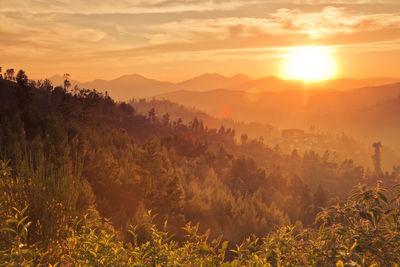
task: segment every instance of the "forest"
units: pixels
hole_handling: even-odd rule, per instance
[[[67,74],[63,86],[53,86],[49,80],[32,81],[22,69],[16,74],[9,68],[0,79],[0,262],[6,266],[225,266],[394,266],[400,263],[400,187],[400,165],[388,171],[382,167],[382,143],[378,140],[371,145],[375,152],[370,157],[373,168],[358,165],[351,158],[343,159],[337,157],[330,151],[284,151],[260,138],[245,134],[243,129],[252,129],[247,125],[240,125],[241,133],[237,135],[234,123],[210,127],[200,118],[174,118],[166,112],[160,115],[155,104],[145,112],[139,112],[135,103],[116,102],[106,93],[72,86]]]

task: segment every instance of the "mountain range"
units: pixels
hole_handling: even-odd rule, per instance
[[[219,117],[227,117],[241,121],[250,121],[260,123],[267,123],[277,127],[307,129],[311,126],[315,126],[322,130],[339,133],[343,132],[366,138],[371,142],[371,138],[379,138],[400,147],[400,108],[400,83],[390,84],[391,85],[374,86],[345,90],[289,90],[281,92],[253,92],[234,90],[225,90],[221,89],[204,92],[178,91],[161,95],[158,99],[164,99],[187,106],[194,107]]]
[[[202,92],[220,89],[250,92],[280,92],[290,90],[301,90],[308,89],[317,90],[326,89],[345,90],[368,86],[375,86],[393,83],[400,82],[400,78],[382,78],[354,79],[346,78],[331,80],[320,82],[306,83],[296,80],[283,80],[273,76],[257,79],[251,78],[243,74],[239,74],[229,77],[214,73],[207,73],[196,77],[176,83],[156,80],[147,78],[137,74],[125,75],[112,80],[97,79],[90,82],[81,82],[73,80],[70,82],[73,86],[77,85],[82,88],[93,89],[104,92],[107,91],[110,96],[119,101],[126,101],[135,98],[144,98],[161,95],[172,92],[179,91],[191,91]],[[49,78],[54,85],[62,85],[64,80],[62,76],[54,76]]]
[[[198,109],[218,118],[228,118],[236,121],[260,123],[264,125],[268,124],[280,128],[294,128],[307,129],[311,126],[315,126],[322,130],[337,133],[344,132],[359,137],[366,138],[368,142],[378,139],[400,148],[400,93],[400,79],[392,78],[348,79],[339,79],[307,84],[301,81],[289,80],[284,80],[274,77],[254,79],[242,74],[227,77],[217,74],[205,74],[177,83],[158,81],[134,74],[122,76],[116,79],[108,81],[99,79],[91,82],[82,83],[75,81],[71,81],[72,85],[77,85],[84,88],[95,89],[99,91],[107,91],[110,96],[119,101],[153,97],[157,99],[169,101]],[[50,78],[55,85],[61,84],[63,79],[60,75]]]

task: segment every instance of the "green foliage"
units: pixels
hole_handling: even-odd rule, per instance
[[[139,266],[175,266],[179,265],[210,266],[300,266],[328,266],[332,265],[343,266],[388,266],[400,263],[400,234],[398,222],[400,215],[400,191],[397,186],[392,191],[378,186],[374,188],[363,186],[356,187],[348,200],[325,209],[317,215],[315,226],[299,232],[293,227],[284,227],[261,238],[254,235],[237,244],[234,249],[228,250],[228,241],[223,241],[221,236],[210,241],[210,230],[199,235],[199,225],[192,226],[189,222],[184,228],[186,238],[181,242],[174,241],[166,231],[168,223],[164,222],[164,230],[160,231],[154,222],[156,217],[148,213],[143,227],[148,234],[146,240],[139,241],[137,227],[130,227],[129,233],[132,237],[132,242],[123,243],[109,222],[103,220],[95,210],[70,224],[67,233],[54,243],[28,242],[31,226],[31,218],[27,215],[28,205],[22,210],[4,205],[1,206],[1,213],[8,215],[1,217],[0,260],[9,265],[30,266],[44,263],[68,265],[104,266],[108,265]],[[2,162],[2,180],[11,169]],[[227,251],[233,254],[226,258]]]
[[[28,216],[25,216],[28,206],[21,210],[16,209],[18,208],[13,208],[9,211],[9,215],[0,221],[0,261],[3,266],[32,266],[41,263],[46,254],[39,249],[37,244],[28,245],[28,229],[32,223],[28,221]],[[2,207],[1,211],[4,211],[4,207]]]
[[[42,253],[37,244],[27,245],[28,228],[30,224],[24,210],[13,209],[13,215],[1,221],[3,238],[1,256],[2,261],[12,264],[28,265],[41,263],[47,259],[53,259],[61,265],[74,265],[103,266],[109,265],[128,266],[179,266],[183,265],[202,266],[357,266],[392,266],[400,263],[400,234],[398,227],[400,191],[396,190],[390,191],[379,186],[374,188],[362,187],[355,188],[353,195],[344,203],[327,208],[316,217],[316,226],[299,233],[292,227],[284,227],[262,238],[253,235],[231,249],[232,256],[227,259],[228,242],[222,240],[222,236],[209,240],[210,230],[199,235],[199,225],[192,226],[189,222],[184,228],[186,234],[184,242],[178,243],[164,230],[160,231],[154,223],[154,216],[147,214],[148,220],[145,227],[149,233],[149,240],[138,242],[137,227],[131,227],[129,231],[133,239],[132,243],[122,243],[112,228],[103,226],[97,221],[84,216],[69,228],[69,234],[62,240],[59,250],[47,246],[47,253]]]
[[[132,264],[132,259],[128,257],[128,254],[121,241],[118,241],[115,234],[112,230],[99,229],[87,224],[86,215],[82,220],[77,222],[70,230],[70,235],[64,240],[62,240],[61,250],[59,253],[59,262],[61,265],[76,266],[115,266],[124,265],[128,266]]]
[[[6,123],[0,130],[0,140],[11,140],[10,144],[3,142],[0,150],[3,154],[12,157],[11,161],[0,161],[2,169],[0,184],[1,193],[0,198],[4,206],[8,208],[15,207],[22,210],[28,204],[27,213],[32,221],[32,230],[28,240],[35,241],[51,242],[62,237],[63,231],[59,226],[64,225],[65,230],[71,219],[78,212],[77,202],[81,189],[81,164],[79,158],[71,154],[69,145],[64,143],[61,137],[53,141],[49,136],[42,138],[38,136],[29,142],[26,137],[25,132],[18,118],[14,118],[10,123]],[[8,126],[17,128],[16,132],[19,139],[14,134],[7,131]],[[53,131],[48,134],[56,136]]]

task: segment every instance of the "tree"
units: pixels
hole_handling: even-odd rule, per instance
[[[225,127],[222,125],[219,130],[218,133],[218,134],[222,135],[225,135],[226,131],[225,132]]]
[[[124,103],[126,102],[123,102],[119,104],[119,106],[121,110],[124,114],[128,114],[129,115],[134,114],[135,111],[134,110],[131,105]]]
[[[151,120],[149,121],[155,122],[156,120],[156,113],[154,108],[151,108],[149,112],[148,113],[148,118]]]
[[[199,127],[199,122],[196,116],[193,121],[191,123],[191,127],[194,129],[198,129]]]
[[[242,145],[245,145],[247,143],[248,137],[246,134],[242,134],[241,137],[241,141]]]
[[[328,196],[329,194],[320,184],[315,192],[314,191],[313,198],[315,208],[324,207],[326,207],[328,203],[329,198]]]
[[[64,79],[64,89],[67,91],[71,86],[70,78],[70,74],[66,73],[63,75]]]
[[[375,173],[378,177],[382,176],[383,172],[382,173],[381,160],[381,149],[382,145],[381,142],[374,142],[372,146],[374,147],[375,151],[375,152],[372,157],[373,163],[374,163]]]
[[[162,118],[163,124],[166,126],[168,126],[170,121],[170,115],[167,113],[165,113]]]
[[[3,79],[2,72],[1,74],[2,70],[2,67],[0,65],[0,80]]]
[[[46,79],[43,81],[39,83],[41,84],[38,84],[38,87],[42,90],[49,92],[51,92],[53,90],[53,86],[50,80]]]
[[[21,69],[18,73],[16,79],[17,83],[21,86],[27,86],[28,84],[28,78],[25,72]]]
[[[28,78],[24,71],[20,70],[17,75],[16,79],[17,83],[19,86],[15,87],[14,92],[18,105],[21,110],[26,110],[27,105],[31,102],[32,98],[32,89],[28,84]]]
[[[11,81],[14,81],[15,79],[14,75],[15,73],[14,69],[10,68],[12,69],[7,69],[5,75],[5,79],[7,79]]]

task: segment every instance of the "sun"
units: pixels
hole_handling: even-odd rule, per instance
[[[302,47],[291,48],[288,53],[284,56],[284,60],[282,64],[282,70],[281,68],[282,76],[286,79],[293,79],[302,80],[306,82],[310,82],[321,81],[333,78],[337,75],[337,64],[332,51],[330,48],[321,46],[308,46]]]

